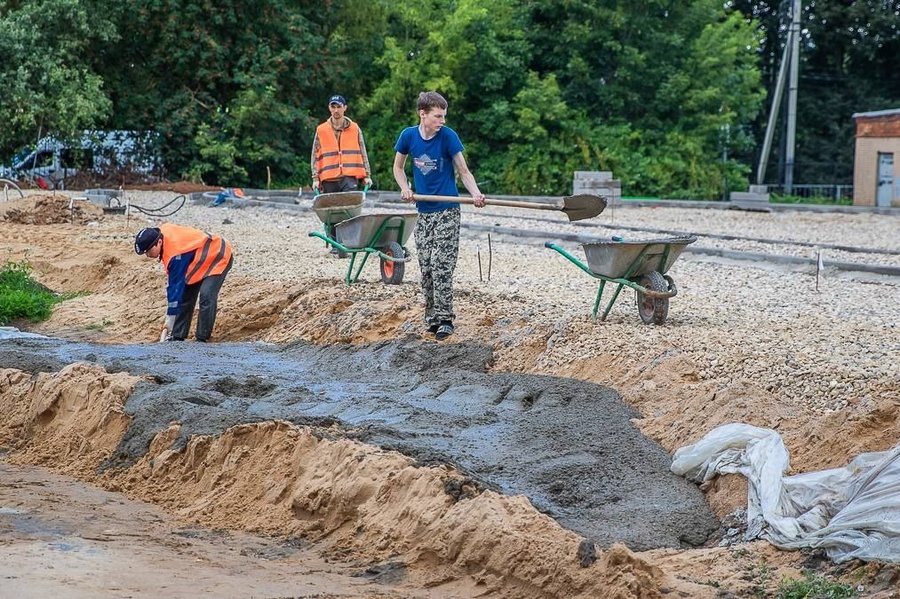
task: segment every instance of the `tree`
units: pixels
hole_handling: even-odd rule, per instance
[[[744,132],[759,110],[762,98],[756,52],[757,44],[753,23],[716,0],[613,2],[531,0],[526,6],[531,18],[527,37],[534,47],[531,68],[543,76],[551,72],[558,78],[562,96],[574,115],[584,114],[590,119],[581,135],[594,150],[582,153],[586,160],[578,170],[611,169],[632,194],[713,198],[732,187],[746,185],[747,167],[730,158],[721,158],[740,150],[750,139]]]
[[[802,3],[800,62],[794,180],[809,183],[852,184],[855,126],[851,115],[856,112],[895,108],[900,97],[900,74],[896,68],[896,56],[900,55],[900,7],[895,0],[871,1],[818,0]],[[760,53],[767,90],[771,98],[786,36],[788,17],[784,3],[755,0],[738,0],[734,4],[743,14],[757,18],[759,25]],[[773,151],[767,170],[769,183],[780,181],[782,177],[781,164],[784,158],[784,133],[780,126],[775,132]],[[761,146],[768,113],[781,110],[781,125],[785,122],[783,108],[769,105],[766,112],[751,126],[751,134]],[[755,163],[758,159],[758,153],[744,158]]]
[[[4,89],[4,97],[0,107],[0,149],[7,154],[25,145],[32,144],[45,133],[53,133],[62,137],[74,137],[82,130],[92,128],[109,114],[111,103],[105,93],[101,77],[93,70],[89,60],[89,48],[93,42],[110,43],[118,38],[111,22],[102,14],[93,14],[88,5],[80,0],[32,0],[28,2],[0,2],[0,89]]]
[[[420,91],[434,90],[443,94],[449,101],[447,124],[458,132],[466,146],[467,159],[483,190],[487,192],[500,190],[504,166],[495,157],[503,153],[511,131],[511,100],[521,89],[528,75],[525,67],[528,51],[514,1],[498,0],[488,7],[476,0],[458,0],[450,11],[445,4],[432,0],[428,2],[385,3],[388,26],[382,53],[374,66],[387,74],[363,101],[360,117],[365,127],[371,156],[382,156],[374,164],[376,181],[392,186],[391,165],[394,144],[402,128],[419,122],[415,110],[417,96]]]
[[[171,173],[221,185],[263,185],[270,172],[276,182],[296,181],[304,152],[308,154],[316,119],[309,110],[330,93],[329,54],[325,38],[333,29],[338,8],[332,3],[317,4],[295,0],[128,0],[96,0],[105,2],[124,38],[135,42],[119,48],[97,48],[97,66],[109,82],[116,112],[113,121],[116,127],[154,129],[165,139],[164,158]]]

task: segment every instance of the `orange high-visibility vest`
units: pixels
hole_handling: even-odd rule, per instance
[[[163,224],[159,226],[163,236],[161,260],[168,274],[168,265],[173,257],[196,250],[193,260],[189,266],[185,279],[187,284],[194,284],[209,276],[221,274],[227,267],[232,257],[232,251],[231,244],[221,236],[213,235],[197,229],[171,224]]]
[[[326,121],[317,127],[317,133],[319,141],[319,147],[316,154],[316,162],[318,175],[320,180],[332,180],[344,176],[349,176],[359,179],[367,177],[359,140],[359,128],[357,124],[351,121],[349,126],[341,132],[340,145],[330,122]]]

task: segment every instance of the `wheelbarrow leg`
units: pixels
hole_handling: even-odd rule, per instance
[[[604,321],[611,310],[619,295],[623,287],[623,284],[619,283],[616,288],[615,292],[607,305],[603,314],[600,321]]]
[[[357,256],[358,252],[352,252],[350,256],[350,261],[345,279],[345,283],[349,285],[357,281],[368,258],[370,252],[366,251],[361,254],[363,254],[355,273],[353,275],[353,269]]]
[[[617,299],[623,287],[623,283],[618,283],[615,291],[606,306],[600,320],[604,322]],[[601,279],[599,286],[592,313],[592,320],[597,321],[597,314],[604,288],[607,281],[605,279]]]
[[[599,286],[597,294],[595,300],[592,312],[592,321],[596,321],[598,309],[601,299],[606,281],[601,279]]]

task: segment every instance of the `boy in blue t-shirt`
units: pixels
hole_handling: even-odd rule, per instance
[[[401,190],[401,198],[408,203],[416,199],[405,170],[407,157],[412,156],[415,191],[423,195],[459,196],[456,180],[457,173],[472,197],[475,206],[484,207],[485,200],[462,154],[464,148],[456,132],[444,125],[448,106],[446,99],[436,92],[421,92],[419,96],[417,106],[420,121],[418,126],[408,127],[402,131],[395,146],[396,152],[393,167],[394,177]],[[454,331],[452,280],[458,256],[459,243],[460,211],[458,202],[417,201],[418,216],[415,231],[415,240],[421,273],[421,283],[425,301],[425,319],[429,331],[439,340],[447,339]]]

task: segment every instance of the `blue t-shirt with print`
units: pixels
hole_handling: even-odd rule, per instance
[[[412,165],[414,189],[416,193],[427,195],[458,196],[459,192],[457,188],[453,157],[464,150],[461,140],[455,131],[445,126],[441,127],[433,138],[426,140],[422,138],[417,125],[402,130],[395,147],[396,152],[412,157]],[[416,202],[418,211],[424,213],[438,212],[459,205],[455,202]]]

